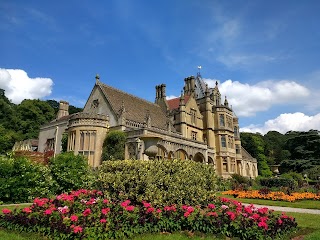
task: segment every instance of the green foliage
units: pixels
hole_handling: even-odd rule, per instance
[[[62,152],[66,152],[67,151],[68,141],[68,134],[66,133],[65,132],[62,136],[61,142]]]
[[[43,101],[39,100],[23,100],[16,108],[16,112],[19,117],[19,130],[25,135],[25,139],[36,138],[38,137],[40,126],[52,120],[55,116],[54,111],[51,106],[47,103]]]
[[[258,170],[259,174],[260,175],[265,177],[272,176],[272,173],[267,163],[267,158],[265,154],[265,148],[266,144],[265,143],[262,135],[258,133],[255,134],[251,133],[241,133],[241,139],[242,145],[253,157],[257,159]]]
[[[303,174],[307,174],[308,178],[312,180],[320,180],[320,165],[318,165],[304,171]]]
[[[261,186],[264,186],[269,188],[276,187],[276,188],[283,187],[287,187],[291,189],[294,189],[297,185],[296,181],[292,179],[282,178],[260,178],[260,182]]]
[[[53,179],[58,183],[58,187],[56,191],[57,193],[66,192],[83,188],[91,188],[92,184],[94,180],[94,176],[92,171],[88,165],[87,159],[80,155],[74,155],[73,152],[63,153],[58,155],[50,160],[49,165]]]
[[[292,172],[285,173],[281,175],[281,178],[292,179],[296,181],[297,183],[303,180],[303,176],[299,173],[295,172],[290,171]]]
[[[291,159],[311,159],[318,158],[320,155],[320,131],[315,130],[311,130],[307,132],[291,132],[286,135],[290,136],[285,145],[286,149],[290,151],[291,153]]]
[[[105,139],[103,144],[102,155],[102,161],[111,160],[123,160],[124,158],[125,145],[126,139],[126,135],[124,132],[120,131],[110,131],[107,135]]]
[[[126,160],[122,161],[104,161],[99,170],[98,182],[101,189],[110,194],[112,198],[129,199],[136,201],[140,201],[145,200],[160,206],[166,204],[199,204],[204,202],[214,195],[216,187],[216,179],[213,167],[204,164],[191,161],[171,160],[157,160],[153,161],[133,160]]]
[[[250,180],[248,177],[243,176],[239,174],[232,174],[232,176],[231,176],[233,180],[235,180],[237,183],[242,184],[249,184]]]
[[[29,160],[25,158],[9,158],[0,156],[0,201],[7,202],[12,202],[16,203],[23,202],[28,202],[36,197],[42,197],[49,196],[53,194],[52,190],[55,186],[55,181],[51,177],[50,172],[48,168],[40,164],[34,163]]]
[[[318,161],[319,160],[312,161],[314,160],[286,160],[281,162],[279,169],[280,172],[283,173],[292,171],[300,173],[312,168],[313,168]]]

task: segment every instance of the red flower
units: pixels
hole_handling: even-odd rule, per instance
[[[104,208],[101,210],[102,214],[106,215],[107,214],[110,212],[110,208]]]
[[[28,207],[25,208],[24,207],[22,211],[26,213],[31,213],[33,211]]]
[[[161,209],[157,209],[156,211],[157,213],[161,213],[163,211]]]
[[[230,220],[232,220],[232,221],[236,218],[236,214],[233,212],[229,211],[225,213],[229,216]]]
[[[215,205],[213,204],[208,204],[208,208],[211,209],[215,209]]]
[[[50,209],[46,209],[44,212],[45,215],[51,215],[52,214],[52,210]]]
[[[76,233],[81,233],[83,230],[83,228],[79,226],[74,226],[73,230],[75,234]]]
[[[89,208],[85,209],[83,212],[83,216],[87,216],[91,214],[91,209]]]
[[[184,214],[184,218],[185,216],[186,218],[192,213],[190,212],[185,212]]]
[[[258,211],[260,214],[264,214],[268,213],[268,208],[264,207],[265,208],[259,208]]]
[[[154,212],[154,208],[153,207],[149,207],[148,209],[147,207],[146,213],[150,213]]]
[[[4,208],[2,211],[3,214],[10,214],[12,211],[9,209]]]
[[[100,219],[100,223],[106,223],[108,221],[105,219]]]
[[[143,201],[144,202],[142,202],[145,208],[147,208],[151,207],[151,204]]]
[[[124,208],[128,211],[134,211],[134,209],[135,207],[131,205],[127,206]]]
[[[108,204],[110,202],[106,199],[104,199],[103,202],[104,204]]]
[[[268,227],[267,223],[263,222],[259,222],[258,225],[260,227],[265,229],[266,231],[268,228]]]
[[[280,219],[278,219],[277,224],[280,225],[284,222]]]
[[[71,215],[70,219],[73,223],[74,222],[78,221],[78,216],[74,215]]]
[[[127,200],[123,202],[120,204],[122,207],[126,207],[132,202],[129,200]]]
[[[166,206],[164,207],[164,211],[174,211],[175,212],[176,211],[176,207],[173,205],[171,206]]]

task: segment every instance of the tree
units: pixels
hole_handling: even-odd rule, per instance
[[[47,102],[39,100],[23,100],[16,108],[16,112],[18,116],[20,125],[19,129],[24,135],[25,139],[36,138],[38,137],[40,126],[54,119],[55,115],[53,109]]]
[[[124,153],[125,149],[126,135],[124,132],[120,131],[112,131],[107,134],[107,135],[104,141],[102,153],[102,161],[109,160],[122,160],[125,158]]]
[[[241,139],[242,145],[253,157],[257,159],[258,171],[261,176],[272,176],[272,173],[267,163],[267,158],[265,155],[265,143],[262,135],[258,133],[241,133]]]

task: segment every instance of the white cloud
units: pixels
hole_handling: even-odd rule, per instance
[[[37,99],[42,98],[51,94],[53,82],[51,78],[43,78],[39,77],[35,78],[30,78],[24,70],[18,69],[0,69],[0,88],[4,89],[6,95],[13,103],[18,104],[25,99]]]
[[[307,131],[311,129],[315,129],[320,130],[320,113],[313,116],[309,116],[304,114],[305,113],[297,112],[295,113],[286,113],[282,114],[276,118],[267,121],[262,125],[251,125],[241,128],[240,131],[245,132],[259,132],[263,134],[267,133],[269,131],[274,130],[282,133],[286,133],[286,132],[291,130],[294,131]]]
[[[293,81],[287,80],[276,81],[272,80],[260,82],[258,84],[250,85],[241,83],[237,81],[227,80],[219,85],[219,89],[222,95],[227,96],[229,103],[235,111],[238,116],[254,116],[257,112],[266,111],[272,107],[273,105],[298,103],[310,95],[310,91],[305,87]],[[208,85],[210,87],[214,87],[217,80],[215,79],[203,79]]]
[[[168,100],[173,99],[178,97],[174,95],[168,95],[170,96],[166,96],[167,101]]]

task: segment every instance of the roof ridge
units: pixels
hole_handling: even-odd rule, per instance
[[[101,82],[99,82],[99,85],[103,85],[101,86],[106,87],[113,89],[114,90],[130,96],[131,97],[135,98],[139,100],[141,100],[149,104],[151,104],[155,106],[160,107],[158,104],[152,102],[142,98],[136,96],[132,94],[126,92],[117,88],[111,86]]]

